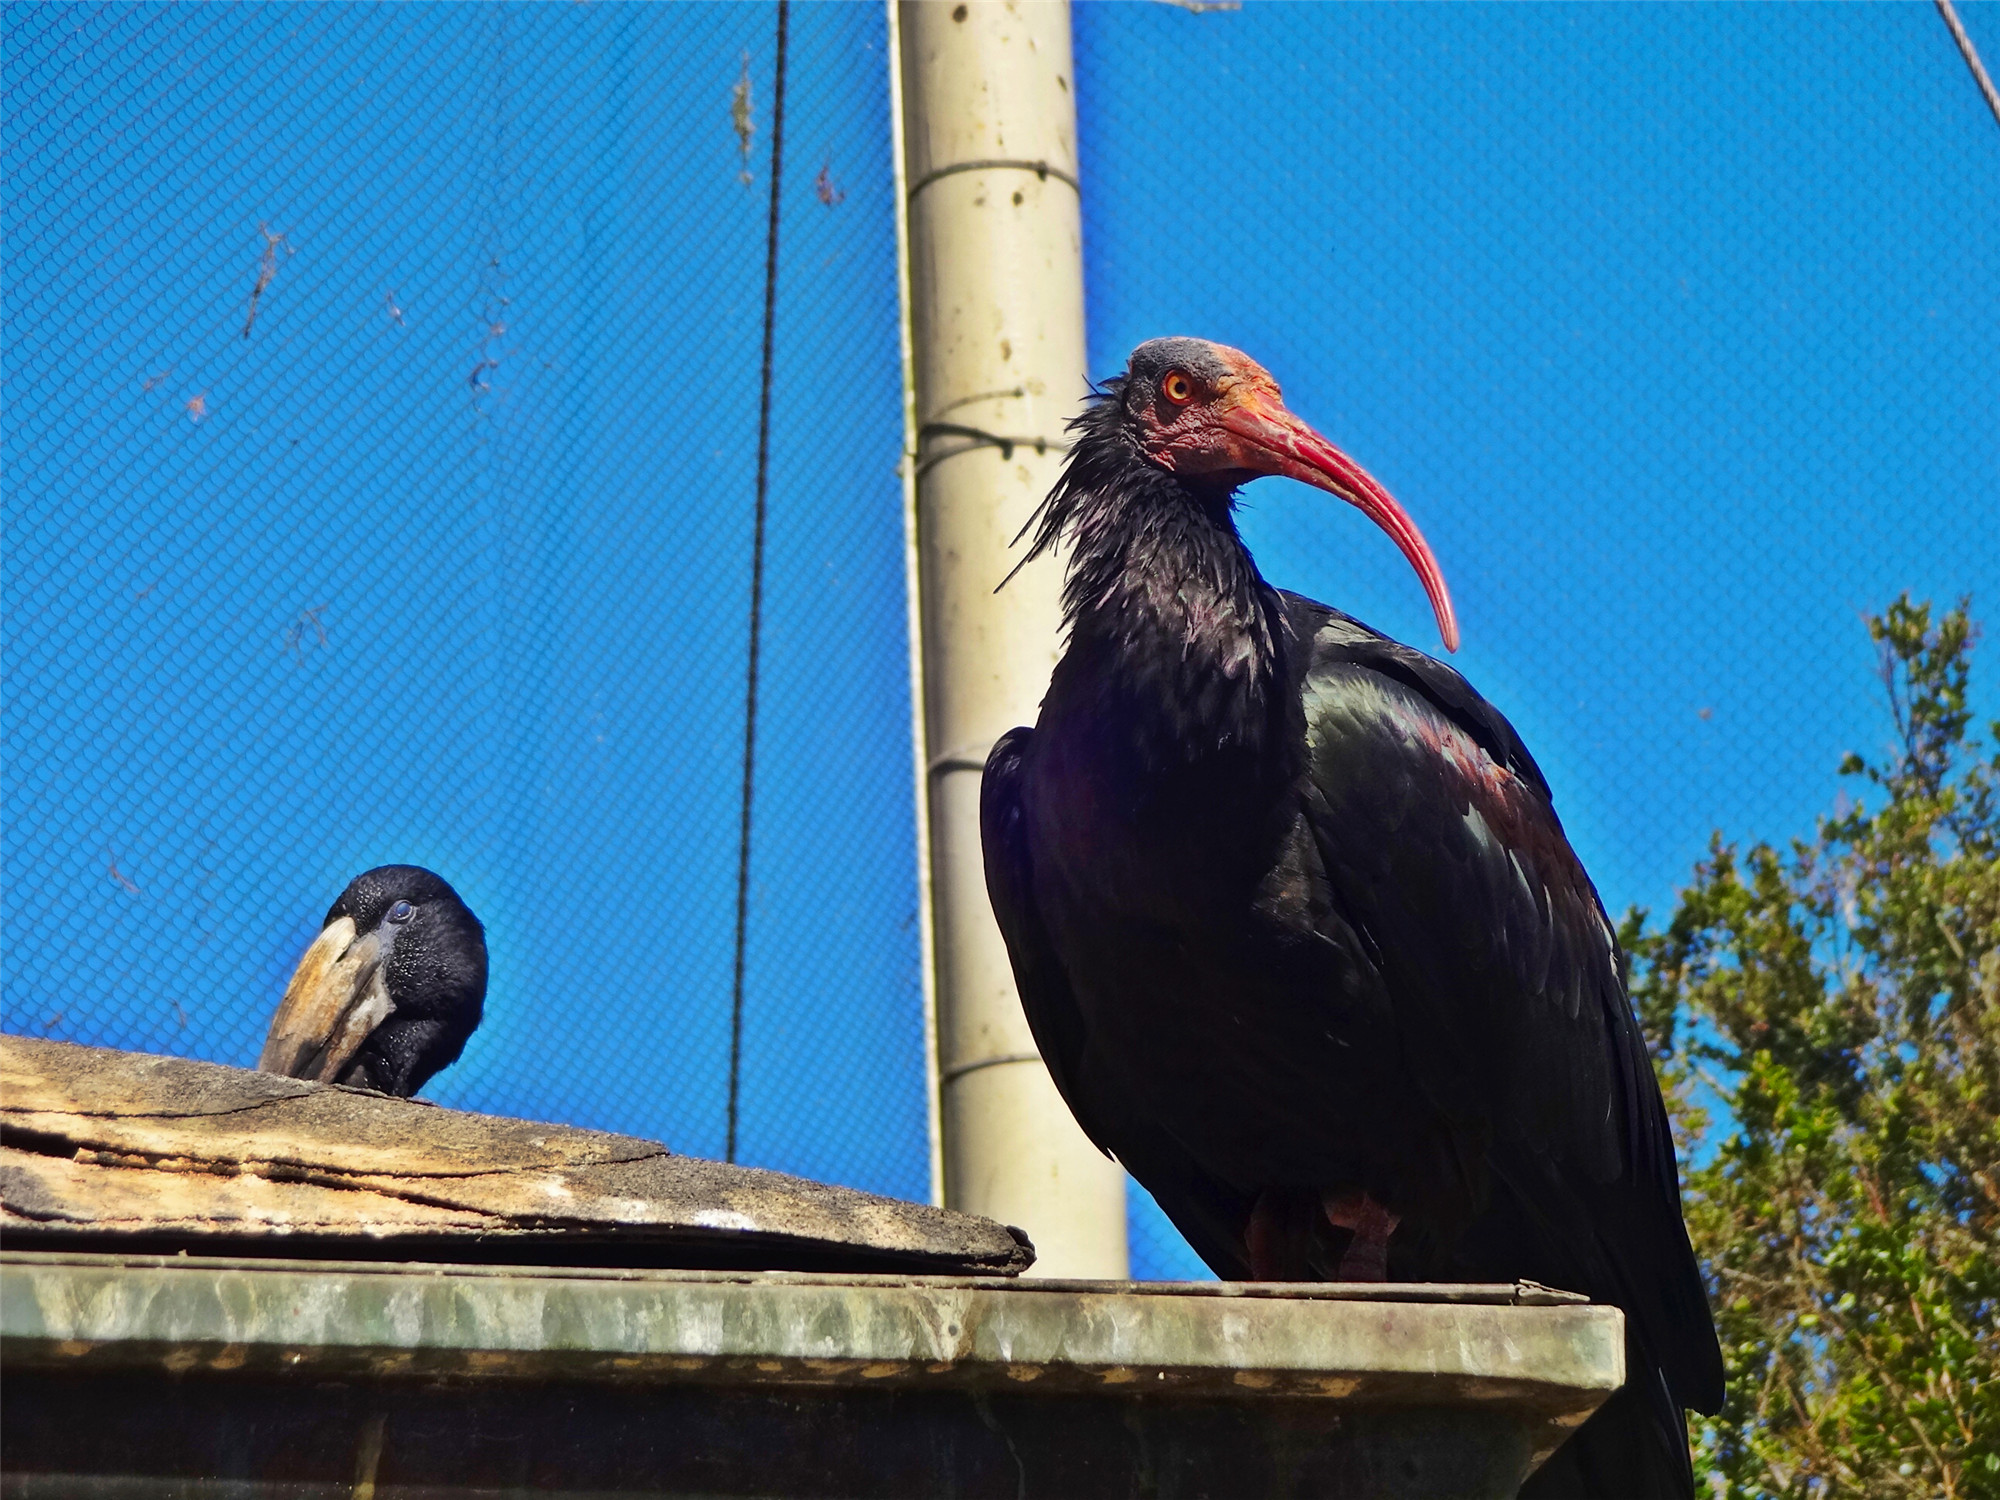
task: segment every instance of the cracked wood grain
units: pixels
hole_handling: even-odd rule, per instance
[[[768,1254],[773,1265],[851,1261],[856,1270],[893,1263],[930,1271],[1015,1274],[1033,1259],[1023,1237],[991,1221],[763,1171],[677,1156],[658,1142],[565,1126],[483,1115],[210,1064],[16,1037],[0,1037],[0,1224],[19,1242],[40,1231],[77,1237],[168,1239],[221,1250],[246,1242],[423,1240],[444,1258],[453,1242],[476,1240],[483,1256],[510,1240],[559,1236],[569,1248],[598,1246],[600,1263],[617,1264],[620,1245],[687,1246],[696,1259],[723,1246],[738,1259]]]

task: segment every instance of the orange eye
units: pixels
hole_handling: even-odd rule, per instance
[[[1160,384],[1162,393],[1170,402],[1182,406],[1192,399],[1193,393],[1192,384],[1187,374],[1179,370],[1169,371]]]

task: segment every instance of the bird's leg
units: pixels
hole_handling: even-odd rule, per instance
[[[1352,1239],[1337,1268],[1336,1279],[1341,1281],[1382,1282],[1387,1280],[1388,1240],[1400,1221],[1398,1216],[1376,1201],[1363,1190],[1326,1194],[1321,1201],[1328,1223],[1352,1231]]]

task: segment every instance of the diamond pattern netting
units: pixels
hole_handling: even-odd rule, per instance
[[[702,1155],[723,1149],[775,7],[16,7],[7,12],[6,1026],[38,1034],[248,1063],[291,963],[348,876],[387,859],[427,863],[451,878],[487,924],[494,966],[486,1024],[431,1098],[659,1136]],[[880,8],[796,7],[792,18],[758,792],[745,1003],[743,1159],[922,1198],[928,1192],[904,620],[892,180]],[[731,110],[747,81],[748,150]]]
[[[1457,665],[1513,719],[1549,776],[1569,832],[1615,914],[1635,902],[1663,916],[1711,833],[1788,840],[1833,804],[1840,754],[1887,738],[1861,617],[1904,589],[2000,615],[2000,133],[1934,8],[1259,6],[1230,10],[1084,4],[1075,13],[1093,374],[1110,374],[1144,337],[1191,332],[1243,347],[1274,370],[1292,406],[1360,460],[1411,510],[1443,561],[1465,633]],[[1361,517],[1285,481],[1249,490],[1243,528],[1267,575],[1436,652],[1437,631],[1410,570]],[[1134,1213],[1134,1263],[1155,1273],[1191,1266],[1186,1250],[1143,1201]],[[1961,7],[1989,62],[2000,50],[2000,6]]]
[[[711,1156],[723,1150],[775,6],[10,6],[5,12],[5,670],[4,1025],[18,1031],[247,1063],[293,960],[349,875],[392,858],[444,871],[487,922],[495,962],[487,1022],[432,1098],[648,1134]],[[1664,907],[1710,833],[1788,838],[1831,802],[1839,752],[1883,737],[1857,617],[1895,594],[1999,596],[2000,137],[1931,8],[1737,9],[1078,6],[1075,15],[1093,375],[1147,335],[1192,331],[1241,345],[1273,367],[1290,400],[1408,503],[1443,558],[1467,633],[1459,664],[1521,727],[1609,904]],[[913,1197],[927,1189],[900,508],[893,197],[881,8],[797,5],[791,18],[743,1067],[742,1158]],[[1275,480],[1250,492],[1244,527],[1268,574],[1429,648],[1435,635],[1415,584],[1367,525]],[[1193,1274],[1187,1250],[1135,1193],[1134,1269]],[[1975,42],[2000,53],[1993,6],[1961,6]],[[748,150],[731,106],[747,87]]]

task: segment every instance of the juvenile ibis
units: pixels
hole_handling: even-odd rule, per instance
[[[1212,1269],[1226,1278],[1548,1283],[1621,1307],[1628,1317],[1628,1382],[1530,1482],[1526,1496],[1691,1496],[1684,1408],[1717,1409],[1724,1377],[1711,1315],[1683,1221],[1668,1117],[1626,992],[1614,930],[1553,809],[1549,786],[1510,723],[1450,667],[1329,607],[1267,584],[1233,524],[1236,491],[1254,477],[1283,474],[1345,499],[1387,532],[1422,579],[1447,649],[1458,632],[1441,568],[1406,511],[1354,461],[1286,409],[1273,377],[1242,352],[1194,338],[1147,341],[1077,419],[1066,469],[1039,513],[1029,559],[1067,539],[1066,646],[1034,726],[1003,735],[985,764],[981,822],[989,891],[1039,1049],[1083,1130],[1141,1181]]]
[[[482,1017],[487,978],[487,956],[482,924],[447,882],[427,868],[388,864],[357,875],[328,911],[321,932],[300,959],[271,1025],[258,1065],[262,1071],[363,1087],[407,1098],[458,1057]]]

